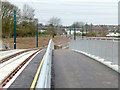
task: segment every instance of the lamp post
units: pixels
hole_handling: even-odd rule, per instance
[[[71,25],[70,27],[70,33],[69,34],[71,38]]]
[[[16,49],[16,10],[14,10],[14,49]]]
[[[87,31],[88,33],[87,28],[87,22],[86,25],[86,39],[87,37]]]
[[[2,1],[0,1],[0,49],[2,49],[2,20],[1,15],[2,17],[2,10],[1,12],[2,8]]]
[[[84,26],[82,24],[82,41],[84,37],[84,35],[83,37],[84,31]]]
[[[38,20],[37,22],[37,49],[38,47]]]
[[[74,23],[74,40],[76,40],[76,25]]]
[[[91,38],[92,36],[92,22],[91,24]]]

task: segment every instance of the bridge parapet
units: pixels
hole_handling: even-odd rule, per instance
[[[43,59],[44,59],[40,74],[37,82],[36,88],[51,88],[51,69],[52,55],[52,51],[54,48],[54,41],[53,43],[52,38],[49,42],[49,44],[47,48],[46,53]]]
[[[69,44],[69,48],[72,50],[74,50],[82,52],[92,57],[95,57],[102,61],[106,61],[111,62],[113,62],[109,64],[118,65],[120,66],[119,62],[118,61],[118,45],[120,42],[120,38],[115,38],[111,37],[113,38],[108,37],[110,38],[106,37],[93,37],[95,38],[90,38],[82,39],[72,40]]]

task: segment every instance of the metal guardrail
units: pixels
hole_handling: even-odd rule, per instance
[[[40,88],[44,88],[42,89],[47,88],[51,88],[51,69],[52,55],[52,51],[54,48],[54,41],[53,43],[52,38],[49,42],[49,45],[48,45],[46,53],[44,59],[43,66],[42,66],[40,74],[36,85],[36,89]]]
[[[105,37],[107,38],[103,37],[92,38],[88,37],[90,38],[82,39],[74,40],[69,43],[69,48],[73,50],[77,50],[80,51],[96,56],[96,57],[104,59],[106,61],[110,61],[114,64],[115,64],[119,65],[118,60],[118,43],[120,43],[120,41],[117,41],[114,39],[118,39],[120,40],[120,38],[111,38]],[[109,39],[111,40],[108,40]]]

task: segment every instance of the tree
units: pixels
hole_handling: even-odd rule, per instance
[[[20,9],[17,9],[19,8],[14,5],[6,1],[3,1],[2,4],[2,25],[3,37],[11,37],[13,35],[14,25],[14,10],[16,10],[16,13],[17,19],[19,19],[20,13]],[[18,22],[19,20],[17,20],[17,24]]]
[[[24,7],[23,13],[21,13],[20,9],[16,6],[7,1],[3,1],[2,4],[2,30],[3,34],[2,35],[4,38],[9,37],[7,38],[12,37],[13,37],[14,33],[14,10],[16,10],[16,35],[21,37],[26,36],[34,36],[36,33],[36,25],[34,17],[34,9],[27,5],[22,6]]]
[[[60,26],[61,24],[61,19],[56,17],[54,17],[50,18],[50,20],[48,22],[49,25],[52,26]]]
[[[26,4],[24,4],[23,9],[23,20],[30,22],[30,21],[34,19],[35,13],[34,15],[35,10],[33,8]]]
[[[60,25],[61,27],[61,19],[56,17],[54,17],[50,18],[50,20],[48,22],[48,27],[49,25],[48,32],[50,34],[54,39],[54,37],[57,33],[57,29]]]
[[[24,31],[26,35],[30,36],[34,36],[36,31],[35,32],[36,28],[36,19],[34,18],[35,14],[34,15],[35,10],[33,8],[26,4],[24,4],[23,7],[22,14],[21,23],[20,24],[22,27],[23,33]]]
[[[76,25],[76,29],[77,28],[83,27],[81,26],[86,24],[83,22],[74,22],[72,25],[73,28],[75,24]]]

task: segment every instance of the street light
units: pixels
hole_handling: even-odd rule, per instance
[[[92,22],[91,24],[91,38],[92,36]]]
[[[74,40],[76,40],[76,24],[74,24]]]
[[[16,10],[14,10],[14,49],[16,49]]]
[[[38,20],[37,22],[37,49],[38,47]]]
[[[84,33],[84,26],[82,24],[82,41],[84,37],[84,35],[83,37]]]
[[[86,24],[86,40],[87,38],[87,22]]]

